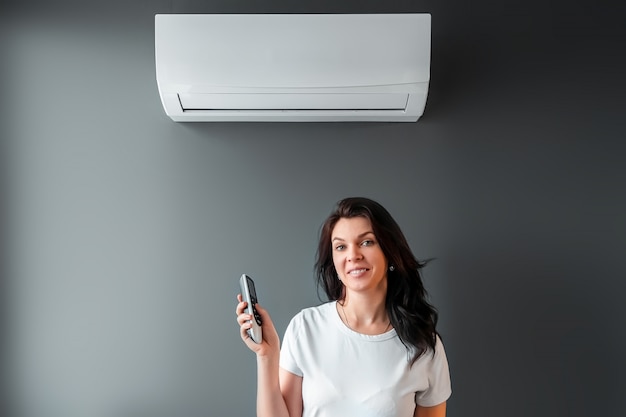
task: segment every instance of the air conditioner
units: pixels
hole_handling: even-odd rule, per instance
[[[160,97],[166,114],[174,120],[184,122],[233,121],[276,122],[321,122],[362,121],[415,122],[423,114],[429,85],[430,72],[431,14],[402,14],[159,14],[155,16],[155,48],[156,76]]]

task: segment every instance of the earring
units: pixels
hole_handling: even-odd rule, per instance
[[[393,272],[395,269],[396,268],[392,265],[389,266],[389,271]]]

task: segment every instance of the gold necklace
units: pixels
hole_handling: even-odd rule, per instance
[[[343,313],[344,318],[345,322],[349,329],[355,332],[357,331],[353,329],[347,317],[343,303],[339,303],[340,306]],[[391,327],[391,323],[389,320],[388,324],[381,334],[386,333],[389,328]]]

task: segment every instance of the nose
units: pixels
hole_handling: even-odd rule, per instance
[[[348,251],[347,258],[350,261],[360,260],[363,257],[359,246],[355,245],[351,245]]]

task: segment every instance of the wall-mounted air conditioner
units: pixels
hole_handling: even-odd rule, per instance
[[[307,122],[328,121],[394,121],[415,122],[423,113],[427,96],[430,74],[431,15],[411,14],[162,14],[155,16],[155,41],[156,75],[159,92],[166,114],[176,121],[271,121]]]

